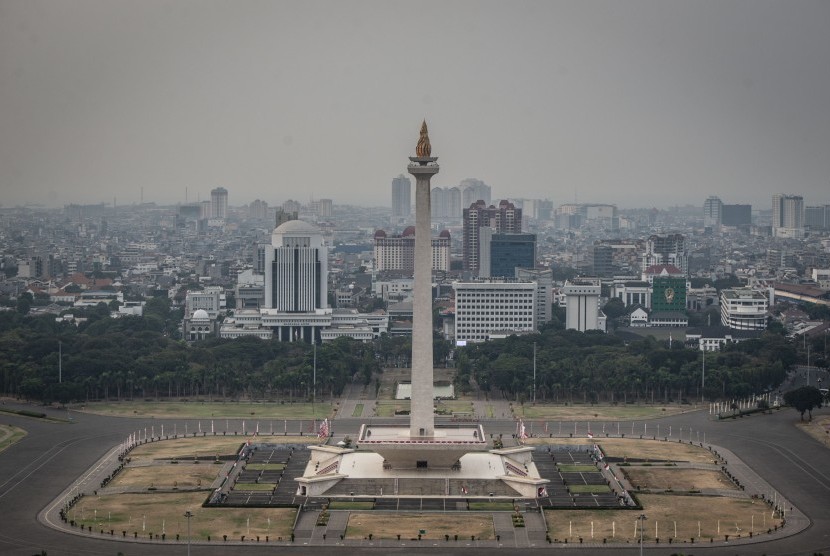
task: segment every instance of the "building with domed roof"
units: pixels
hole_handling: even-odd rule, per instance
[[[263,326],[273,328],[275,338],[284,341],[298,341],[315,342],[320,340],[320,330],[331,324],[331,311],[327,304],[328,284],[328,248],[325,244],[321,230],[313,224],[300,220],[290,220],[281,224],[273,230],[271,245],[265,249],[264,258],[265,284],[264,306],[261,310]]]
[[[216,328],[216,319],[211,317],[205,309],[196,309],[190,317],[183,320],[183,336],[186,341],[193,342],[207,339],[215,336]]]

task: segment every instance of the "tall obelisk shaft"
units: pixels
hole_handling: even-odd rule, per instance
[[[426,124],[424,120],[416,150],[416,156],[409,158],[408,172],[416,177],[416,218],[414,276],[413,332],[412,337],[412,376],[410,430],[410,437],[434,437],[433,386],[433,337],[432,314],[432,248],[431,235],[430,180],[439,170],[436,157],[432,157]]]

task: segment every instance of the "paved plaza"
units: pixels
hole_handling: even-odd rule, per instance
[[[0,492],[0,510],[4,517],[0,525],[0,553],[30,555],[44,550],[50,554],[167,554],[181,554],[182,544],[133,542],[129,546],[96,533],[62,532],[57,514],[61,501],[77,492],[94,490],[117,463],[118,445],[138,427],[158,425],[157,421],[112,418],[74,413],[72,422],[51,422],[4,414],[5,421],[30,432],[23,440],[0,454],[0,472],[4,478]],[[749,491],[777,497],[793,508],[784,531],[761,544],[721,543],[695,546],[694,553],[727,554],[794,554],[830,551],[830,539],[827,535],[830,517],[826,504],[830,491],[830,454],[811,438],[794,428],[798,413],[786,410],[727,422],[711,421],[703,411],[648,422],[648,428],[660,423],[663,431],[671,427],[675,437],[684,434],[683,443],[690,437],[697,443],[697,434],[704,434],[708,443],[714,444]],[[549,547],[532,517],[525,531],[517,531],[497,513],[494,522],[500,541],[459,541],[455,544],[431,546],[415,541],[340,541],[337,527],[345,528],[345,517],[337,516],[330,521],[331,534],[323,538],[319,528],[303,528],[304,521],[313,517],[318,509],[311,507],[297,524],[295,543],[285,542],[283,548],[314,546],[316,554],[340,554],[345,543],[351,552],[373,552],[380,546],[384,553],[440,548],[440,553],[464,552],[471,548],[486,553],[512,548]],[[389,511],[453,511],[453,507],[403,496],[387,503]],[[489,432],[509,436],[516,426],[512,420],[493,419],[485,423]],[[361,419],[337,419],[333,427],[337,435],[354,434]],[[199,545],[199,554],[224,554],[228,549],[215,543]],[[676,547],[646,545],[646,551],[655,554],[677,552]],[[246,542],[245,554],[269,553],[269,548]],[[587,433],[587,423],[576,423],[577,436]],[[638,547],[619,547],[615,552],[635,554]],[[536,456],[537,465],[546,466],[545,458]],[[53,416],[64,419],[67,413],[55,411]],[[241,422],[230,421],[230,426],[241,429]],[[592,423],[593,430],[601,430],[602,424]],[[633,426],[637,430],[646,423],[640,421]],[[558,495],[552,488],[551,501]],[[608,431],[617,426],[608,422]],[[596,544],[592,552],[604,547]]]

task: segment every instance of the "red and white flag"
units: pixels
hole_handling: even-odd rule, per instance
[[[329,426],[327,418],[321,423],[318,433],[318,438],[324,438],[328,437],[329,433]]]
[[[594,436],[592,432],[590,431],[588,431],[587,436],[588,438],[592,439]]]

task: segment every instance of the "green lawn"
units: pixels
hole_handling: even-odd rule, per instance
[[[561,472],[581,472],[593,472],[598,471],[596,467],[592,465],[558,465],[558,470]]]
[[[329,509],[334,510],[372,510],[374,507],[374,502],[368,501],[338,501],[334,500],[329,505]]]
[[[73,408],[85,412],[107,415],[118,416],[165,418],[203,418],[207,419],[246,418],[261,420],[268,419],[320,419],[333,416],[332,407],[326,403],[314,403],[314,414],[312,414],[312,403],[248,402],[167,401],[121,401],[119,402],[92,402]]]
[[[271,471],[282,470],[286,467],[284,463],[254,463],[246,465],[246,470],[259,471]]]
[[[361,417],[364,409],[364,404],[356,404],[354,411],[353,409],[352,417]]]
[[[469,511],[514,511],[514,505],[510,502],[469,502],[468,507]]]
[[[571,493],[592,494],[599,494],[611,492],[611,488],[606,485],[568,485],[568,489],[569,489]]]

